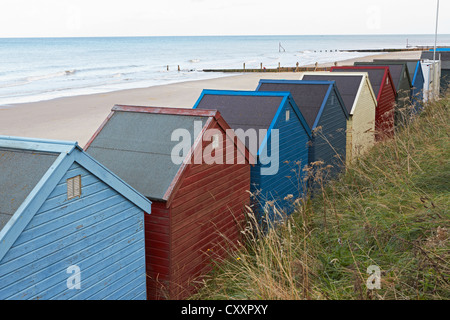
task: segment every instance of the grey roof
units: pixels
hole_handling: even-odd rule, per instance
[[[355,66],[361,66],[365,65],[376,66],[388,66],[390,71],[391,76],[397,90],[399,89],[401,82],[403,78],[403,74],[404,68],[407,68],[406,63],[398,64],[381,63],[375,62],[355,62]]]
[[[357,69],[353,68],[343,68],[341,67],[337,69],[332,70],[332,72],[367,72],[369,75],[369,79],[373,89],[375,95],[378,99],[379,92],[383,81],[385,71],[382,69],[375,69],[365,68],[359,65]]]
[[[281,91],[290,92],[294,100],[304,117],[310,128],[313,128],[316,119],[330,85],[329,83],[325,84],[303,84],[286,82],[286,83],[264,83],[260,83],[259,91]]]
[[[218,110],[224,119],[233,130],[241,129],[245,130],[252,129],[258,130],[263,129],[268,129],[278,110],[283,99],[283,96],[269,96],[247,95],[211,94],[205,93],[198,104],[196,109],[213,109]],[[258,148],[262,141],[258,135]],[[245,145],[249,148],[249,141],[245,141]]]
[[[115,111],[112,116],[89,146],[87,153],[91,155],[97,160],[146,197],[151,199],[162,200],[171,183],[174,179],[181,165],[173,162],[171,156],[172,149],[181,141],[171,141],[172,133],[177,129],[186,129],[192,137],[191,144],[195,141],[194,128],[194,122],[199,120],[202,129],[208,117],[148,113],[128,112]]]
[[[411,81],[414,79],[415,72],[417,65],[417,63],[421,60],[417,59],[390,59],[392,60],[384,59],[374,59],[373,61],[377,63],[406,63],[410,77]]]
[[[335,81],[337,87],[346,107],[348,113],[351,113],[354,104],[363,76],[359,75],[351,76],[341,76],[331,73],[328,75],[323,74],[317,75],[308,74],[303,76],[302,80],[316,80]]]
[[[3,228],[51,166],[55,161],[59,154],[51,153],[35,152],[12,149],[0,148],[0,230]]]
[[[440,57],[442,62],[441,64],[441,68],[444,69],[450,69],[450,52],[436,52],[436,59],[439,59],[439,55]],[[423,53],[422,51],[421,59],[425,59],[432,60],[433,58],[433,54],[435,54],[431,51],[424,51]]]

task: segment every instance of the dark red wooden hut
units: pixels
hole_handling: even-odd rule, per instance
[[[377,98],[377,104],[375,118],[375,123],[376,139],[380,140],[386,137],[392,137],[394,133],[395,106],[396,104],[396,89],[388,66],[344,66],[340,67],[332,67],[331,72],[367,72],[369,75],[369,79],[372,85],[374,93]]]
[[[224,258],[233,245],[237,244],[244,219],[244,207],[250,203],[250,164],[253,160],[245,146],[233,135],[225,132],[229,127],[218,111],[197,109],[155,108],[151,107],[115,106],[110,114],[85,147],[87,152],[153,202],[151,215],[146,215],[145,226],[146,245],[147,289],[148,299],[183,299],[195,292],[197,280],[212,268],[213,262]],[[172,136],[176,130],[182,130],[190,135],[189,153],[183,155],[183,163],[175,164],[172,157],[174,148],[182,140]],[[205,158],[200,156],[206,153],[215,157],[215,163],[207,164]],[[210,129],[215,129],[215,137],[207,136]],[[220,154],[223,161],[220,165]],[[233,163],[228,159],[234,159]]]

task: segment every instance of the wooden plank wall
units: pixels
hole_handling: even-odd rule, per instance
[[[144,238],[144,212],[83,168],[74,163],[24,230],[0,263],[0,299],[113,299],[145,299],[146,295],[145,281]],[[81,175],[82,197],[67,201],[66,179]],[[71,276],[67,272],[67,268],[73,265],[79,266],[81,273],[81,288],[77,290],[67,290],[67,279]]]

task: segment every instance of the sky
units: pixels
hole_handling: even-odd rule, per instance
[[[103,36],[192,36],[215,35],[317,35],[354,34],[435,34],[436,0],[309,0],[136,0],[1,0],[0,11],[0,37],[80,37]],[[450,0],[440,0],[439,33],[450,34]]]

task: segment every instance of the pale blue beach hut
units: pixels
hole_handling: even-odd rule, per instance
[[[96,300],[101,299],[146,299],[144,212],[150,213],[152,203],[83,151],[76,143],[0,136],[0,299],[22,300],[29,299],[49,300],[58,299]]]

